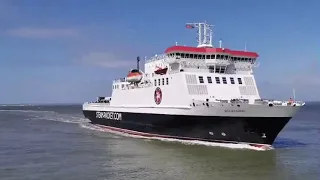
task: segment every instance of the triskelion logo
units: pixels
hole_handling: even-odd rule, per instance
[[[157,105],[159,105],[161,103],[162,99],[162,92],[160,88],[158,86],[155,90],[154,95],[154,100]]]

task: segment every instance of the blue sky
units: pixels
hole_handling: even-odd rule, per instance
[[[196,32],[185,28],[185,22],[199,22],[205,20],[214,25],[214,42],[217,46],[219,38],[223,38],[223,46],[232,49],[243,49],[246,41],[248,51],[256,51],[259,55],[260,66],[255,70],[256,78],[262,97],[288,99],[292,94],[292,87],[296,89],[297,98],[303,100],[320,100],[320,64],[319,60],[320,36],[319,12],[320,2],[314,0],[310,0],[306,3],[300,0],[272,0],[268,1],[246,0],[241,1],[233,0],[218,1],[214,0],[203,0],[201,4],[196,1],[180,0],[173,1],[121,0],[93,1],[85,0],[57,0],[53,1],[35,0],[30,1],[14,0],[0,0],[0,73],[1,83],[0,104],[9,103],[79,103],[92,100],[97,96],[110,95],[112,79],[124,76],[135,61],[137,55],[142,57],[163,53],[165,49],[175,43],[196,46]]]

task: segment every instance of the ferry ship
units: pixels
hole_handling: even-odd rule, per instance
[[[185,140],[194,140],[223,143],[243,143],[258,147],[265,146],[271,147],[280,132],[294,115],[304,106],[305,102],[297,101],[293,98],[287,101],[262,99],[259,94],[253,71],[258,65],[257,60],[259,56],[256,52],[250,52],[246,50],[234,50],[222,47],[221,39],[217,48],[212,45],[212,25],[205,23],[187,23],[185,28],[198,30],[198,47],[174,45],[167,48],[164,53],[144,60],[144,72],[139,66],[141,58],[137,57],[137,67],[130,70],[127,76],[113,81],[112,88],[112,95],[108,97],[97,97],[96,102],[87,102],[83,104],[83,113],[92,123],[111,130],[136,135],[150,137],[171,138]]]

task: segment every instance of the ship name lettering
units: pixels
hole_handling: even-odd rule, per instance
[[[103,118],[113,120],[120,120],[118,121],[122,120],[122,115],[121,113],[113,112],[98,112],[100,111],[96,112],[96,118],[102,119]]]
[[[227,112],[245,112],[245,110],[238,110],[227,109],[223,111]]]

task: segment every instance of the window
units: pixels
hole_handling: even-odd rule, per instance
[[[231,84],[235,84],[234,79],[235,78],[230,77],[230,80]]]
[[[185,58],[185,54],[183,53],[181,53],[181,58]]]
[[[160,79],[158,79],[158,86],[162,85],[161,84]]]
[[[219,74],[220,73],[225,73],[226,67],[222,67],[221,66]]]
[[[206,59],[210,59],[210,55],[206,55]]]
[[[212,78],[209,76],[207,77],[208,83],[212,83]]]
[[[204,81],[203,76],[199,76],[199,81],[200,83],[204,83]]]
[[[222,77],[223,83],[223,84],[227,84],[227,82],[226,77]]]
[[[154,86],[158,85],[157,84],[156,78],[154,81]]]
[[[216,83],[219,84],[220,84],[220,78],[219,77],[215,77]]]
[[[168,86],[169,82],[168,78],[166,78],[166,79],[166,83]]]
[[[162,85],[166,84],[164,82],[164,78],[162,78]]]
[[[215,55],[211,55],[211,59],[215,59]]]
[[[242,84],[242,82],[241,78],[238,78],[238,83],[241,84]]]
[[[190,58],[193,58],[193,54],[190,54]]]

